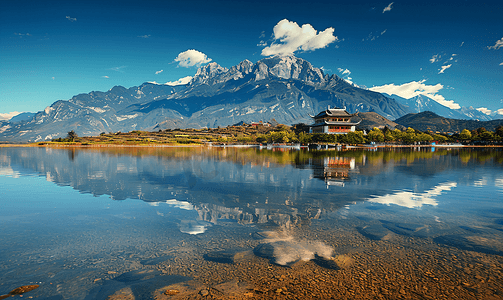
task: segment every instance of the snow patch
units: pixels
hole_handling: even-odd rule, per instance
[[[213,114],[217,112],[222,111],[225,109],[223,108],[216,110],[210,113]]]
[[[7,126],[2,126],[4,127],[0,128],[0,133],[2,133],[9,129],[11,126],[9,125],[5,125]]]
[[[47,115],[48,114],[55,109],[49,106],[45,108],[44,111]]]
[[[279,102],[278,104],[276,104],[268,108],[272,111],[270,112],[274,112],[275,108],[279,106]]]
[[[128,119],[132,119],[138,117],[138,114],[133,114],[135,115],[128,115],[116,116],[117,121],[120,121],[118,122]]]
[[[103,113],[107,111],[103,109],[98,107],[89,107],[89,109],[93,110],[98,113]]]

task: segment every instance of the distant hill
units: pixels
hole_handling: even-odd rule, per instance
[[[402,98],[396,95],[392,95],[384,94],[386,96],[393,99],[398,102],[409,108],[411,113],[419,113],[427,111],[433,112],[443,117],[455,119],[463,119],[485,121],[489,121],[495,119],[497,119],[497,115],[490,116],[471,107],[462,107],[458,109],[452,109],[443,105],[428,97],[423,95],[418,95],[409,99]]]
[[[375,127],[382,129],[387,126],[390,130],[399,129],[401,130],[406,129],[401,125],[396,123],[374,112],[358,112],[351,118],[351,122],[361,122],[357,127],[358,129],[370,131]]]
[[[394,121],[405,127],[411,127],[418,130],[423,131],[429,130],[435,132],[449,132],[453,133],[460,132],[464,129],[473,130],[483,127],[487,130],[494,131],[499,126],[503,126],[503,120],[482,121],[468,120],[453,119],[442,117],[430,111],[406,115]]]

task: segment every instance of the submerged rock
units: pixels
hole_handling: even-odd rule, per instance
[[[38,288],[40,286],[38,285],[25,285],[27,286],[23,286],[13,289],[15,290],[10,291],[9,294],[4,295],[0,295],[0,299],[5,299],[12,296],[17,295],[21,295],[25,293],[33,290]]]
[[[251,255],[252,255],[252,251],[251,250],[243,249],[238,249],[236,250],[232,250],[216,251],[210,252],[206,254],[203,256],[205,260],[220,263],[225,263],[232,264],[242,260],[245,259]]]
[[[173,256],[166,255],[168,256],[164,256],[152,258],[142,260],[139,262],[143,265],[156,265],[165,261],[173,258]]]
[[[382,240],[386,235],[390,233],[390,231],[382,226],[381,224],[372,224],[364,227],[357,227],[357,231],[364,236],[372,240]]]
[[[341,269],[333,259],[326,258],[315,254],[315,259],[314,257],[313,262],[319,266],[328,269],[337,270]]]
[[[381,220],[382,225],[387,229],[397,234],[410,237],[428,237],[430,234],[428,226],[423,224],[407,223],[403,223],[393,222]]]
[[[463,250],[473,251],[477,252],[490,254],[503,255],[503,242],[489,237],[479,236],[481,235],[473,236],[467,236],[461,235],[455,234],[457,235],[446,235],[434,238],[434,241],[438,243],[443,244],[457,248]]]
[[[315,263],[323,267],[334,268],[335,266],[327,261],[333,252],[332,248],[320,242],[298,241],[290,240],[288,241],[278,241],[261,244],[254,248],[253,252],[256,256],[269,259],[271,263],[283,266],[291,266],[297,262],[302,260],[304,261],[315,260]]]

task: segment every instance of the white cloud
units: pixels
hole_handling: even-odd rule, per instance
[[[152,35],[143,35],[141,36],[137,36],[140,38],[145,38],[146,39],[150,37]]]
[[[163,84],[158,83],[155,81],[149,81],[148,83],[159,85],[167,85],[171,86],[182,85],[189,83],[193,77],[191,76],[187,76],[182,78],[181,78],[176,81],[168,82],[167,82]]]
[[[212,59],[207,57],[207,55],[203,53],[193,49],[189,49],[188,51],[182,52],[176,57],[174,61],[178,62],[180,67],[184,67],[199,66],[208,62],[212,61]]]
[[[159,74],[163,72],[163,70],[160,70],[155,72],[156,75]]]
[[[333,35],[335,28],[330,27],[318,33],[310,24],[305,24],[300,27],[296,22],[292,22],[286,19],[283,19],[277,23],[273,29],[273,36],[275,41],[280,41],[277,43],[273,42],[270,46],[266,47],[262,50],[261,55],[265,56],[276,55],[285,55],[292,54],[297,51],[310,51],[326,47],[329,44],[339,39]]]
[[[102,78],[107,78],[108,80],[109,76],[102,76]]]
[[[78,20],[75,18],[69,17],[71,16],[66,16],[66,20],[67,19],[72,22],[73,22]]]
[[[386,11],[391,11],[392,7],[392,6],[394,3],[395,2],[391,2],[388,6],[384,8],[383,13],[388,12]]]
[[[338,68],[338,70],[341,74],[346,75],[344,74],[349,74],[347,75],[351,74],[351,71],[347,69]]]
[[[346,69],[338,68],[338,70],[341,74],[344,80],[350,84],[358,87],[358,85],[357,85],[352,81],[352,77],[348,76],[352,73],[351,72],[349,69]]]
[[[503,66],[503,62],[498,65]]]
[[[479,107],[481,108],[477,108],[476,110],[481,112],[487,115],[489,115],[493,112],[492,111],[484,107]]]
[[[14,35],[16,35],[22,38],[22,37],[27,36],[33,36],[29,33],[24,33],[26,34],[20,33],[14,33]]]
[[[437,74],[441,74],[445,72],[444,71],[452,66],[452,64],[448,64],[450,65],[445,65],[440,68],[442,69],[439,69],[439,73]]]
[[[460,45],[461,48],[463,46],[465,42],[463,41]]]
[[[13,111],[15,112],[4,113],[0,113],[0,120],[9,120],[13,117],[18,115],[22,112]]]
[[[503,115],[503,107],[502,109],[498,109],[496,112],[496,114]]]
[[[115,67],[108,69],[111,70],[116,71],[122,73],[124,73],[123,69],[127,67],[125,66],[121,66],[119,67]]]
[[[396,95],[408,99],[419,95],[423,95],[428,97],[443,105],[452,109],[459,109],[460,105],[456,103],[452,100],[447,100],[441,95],[437,93],[445,87],[441,84],[431,85],[423,84],[427,80],[422,80],[418,82],[414,81],[400,85],[395,85],[394,83],[381,86],[375,86],[369,89],[369,90],[381,93],[386,93],[390,95]]]
[[[183,85],[189,83],[192,79],[194,77],[190,76],[186,76],[186,77],[181,78],[176,81],[168,82],[165,83],[165,85],[175,86],[178,85]]]
[[[495,45],[493,46],[488,46],[488,49],[492,49],[496,50],[502,47],[503,47],[503,38],[499,39],[501,40],[496,41]]]
[[[362,39],[362,41],[370,40],[373,41],[377,39],[385,33],[386,33],[387,29],[385,29],[385,30],[379,33],[380,32],[373,33],[375,32],[371,32],[368,36],[367,38]]]
[[[435,55],[434,54],[430,60],[431,63],[434,63],[440,59],[442,57],[438,54]]]

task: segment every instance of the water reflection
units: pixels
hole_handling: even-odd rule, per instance
[[[416,193],[408,191],[399,191],[393,194],[389,194],[382,196],[374,196],[368,199],[369,202],[389,205],[392,204],[401,206],[409,208],[419,208],[426,205],[438,206],[437,198],[441,193],[449,191],[457,186],[457,183],[453,182],[449,182],[447,183],[441,184],[433,188],[422,193]]]
[[[0,154],[0,174],[14,177],[24,174],[37,174],[58,185],[71,186],[83,193],[90,193],[96,196],[109,195],[113,200],[138,199],[152,203],[167,203],[176,207],[198,211],[198,221],[216,224],[221,220],[234,220],[241,224],[263,224],[270,223],[288,227],[306,222],[355,202],[368,201],[372,203],[394,204],[410,208],[419,208],[425,205],[438,206],[437,197],[459,185],[470,184],[477,186],[486,186],[490,180],[497,185],[501,178],[477,177],[472,168],[482,161],[487,165],[501,167],[502,151],[447,150],[425,151],[279,151],[229,148],[135,148],[84,149],[80,148],[61,149],[43,148],[2,148]],[[203,233],[207,225],[184,225],[182,230],[193,233]],[[319,190],[321,185],[343,187],[345,190]],[[451,176],[455,169],[470,170],[467,174]]]
[[[502,171],[503,156],[501,150],[449,149],[404,149],[368,151],[279,151],[227,148],[111,148],[100,149],[0,148],[0,200],[2,205],[0,259],[4,268],[0,277],[0,292],[8,293],[18,281],[42,282],[37,295],[45,297],[59,295],[74,299],[105,299],[129,293],[138,299],[166,299],[168,289],[196,297],[204,288],[209,293],[229,289],[229,285],[211,290],[208,285],[236,280],[253,282],[254,287],[232,286],[240,299],[248,292],[257,298],[270,298],[280,295],[301,298],[306,294],[298,286],[308,285],[313,298],[324,298],[323,289],[342,298],[358,298],[355,291],[362,287],[360,298],[397,298],[402,294],[395,285],[405,286],[418,295],[439,296],[438,290],[481,276],[490,287],[477,287],[477,292],[484,296],[503,286],[498,285],[503,274],[501,258],[481,255],[502,255],[503,240]],[[440,274],[429,285],[424,282],[426,272]],[[448,290],[459,298],[467,298],[467,290]],[[17,181],[31,184],[12,192]],[[198,280],[192,285],[179,285],[190,279]],[[461,274],[467,267],[471,275]],[[121,201],[135,198],[143,201]],[[320,274],[327,276],[315,282]],[[47,186],[55,189],[46,193]]]

